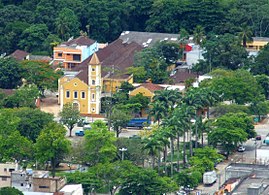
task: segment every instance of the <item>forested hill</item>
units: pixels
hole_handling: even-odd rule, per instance
[[[184,28],[191,34],[193,30],[198,24],[205,28],[206,34],[212,32],[220,34],[227,33],[235,34],[239,32],[242,25],[248,25],[252,30],[255,36],[269,36],[269,2],[266,0],[252,1],[254,0],[1,0],[0,7],[0,54],[5,52],[8,54],[19,48],[29,52],[49,54],[51,47],[62,40],[66,40],[72,36],[78,36],[81,30],[85,32],[92,38],[98,40],[98,42],[109,42],[117,38],[122,31],[126,30],[177,33]]]

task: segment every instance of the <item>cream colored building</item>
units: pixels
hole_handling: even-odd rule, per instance
[[[11,172],[12,172],[18,169],[18,164],[14,163],[1,163],[0,166],[0,188],[3,187],[10,187],[11,185]]]

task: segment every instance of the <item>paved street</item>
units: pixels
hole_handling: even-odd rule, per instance
[[[202,193],[203,194],[213,195],[215,191],[217,191],[221,185],[225,182],[225,169],[229,164],[231,162],[255,163],[255,139],[251,139],[244,143],[246,150],[245,152],[237,152],[234,154],[230,156],[228,161],[225,161],[217,165],[216,169],[218,174],[218,179],[216,183],[211,186],[206,186],[202,185],[198,186],[197,191]],[[261,135],[262,139],[261,141],[256,141],[257,145],[257,149],[258,151],[261,147],[267,149],[268,147],[268,153],[269,151],[269,146],[264,146],[263,141],[268,133],[269,133],[269,124],[268,119],[266,119],[263,124],[261,124],[255,125],[255,129],[258,135]],[[258,162],[256,163],[261,163],[257,157],[256,161]]]

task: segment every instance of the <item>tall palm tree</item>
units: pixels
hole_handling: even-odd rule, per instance
[[[163,90],[156,91],[154,97],[153,96],[153,101],[158,101],[163,102],[164,105],[167,109],[167,113],[171,113],[175,107],[175,105],[180,103],[182,98],[182,94],[179,91],[175,90],[168,90],[167,88]]]
[[[147,151],[148,155],[151,156],[152,160],[152,169],[154,169],[155,165],[155,159],[157,154],[158,156],[158,152],[162,149],[162,145],[160,141],[153,136],[148,137],[150,138],[145,138],[143,141],[144,145],[143,150]]]
[[[202,25],[197,25],[194,30],[193,35],[193,39],[196,45],[197,44],[199,48],[199,58],[197,59],[200,59],[200,47],[205,35],[205,32],[204,27],[200,26]]]
[[[247,48],[246,47],[248,42],[252,42],[253,40],[252,36],[253,34],[252,30],[245,22],[240,28],[240,32],[238,32],[238,35],[241,41],[242,41],[243,47]]]
[[[154,135],[161,145],[162,146],[163,156],[165,171],[166,174],[167,172],[167,164],[166,166],[167,158],[167,148],[169,145],[169,139],[168,141],[169,135],[169,130],[170,132],[169,128],[162,128],[162,127],[158,129]],[[159,151],[158,169],[158,173],[159,171],[159,170],[161,162],[161,151]]]
[[[157,120],[158,126],[160,123],[161,119],[165,116],[166,110],[166,108],[163,102],[159,101],[155,101],[151,103],[150,102],[149,108],[150,106],[149,117],[153,117],[155,123]]]
[[[204,104],[203,99],[203,94],[200,88],[192,88],[188,90],[184,97],[184,101],[189,107],[193,107],[194,111],[195,109],[195,114],[194,116],[196,121],[198,115],[198,111],[203,108]],[[195,125],[195,148],[197,148],[198,144],[198,138],[197,129],[197,125]],[[189,131],[190,141],[191,142],[192,139],[191,138],[192,136],[191,125]],[[191,157],[193,153],[192,148],[192,143],[190,143],[190,153]]]

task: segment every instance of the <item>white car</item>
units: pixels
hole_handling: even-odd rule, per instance
[[[245,151],[245,147],[243,146],[239,146],[237,150],[239,152],[244,152]]]

